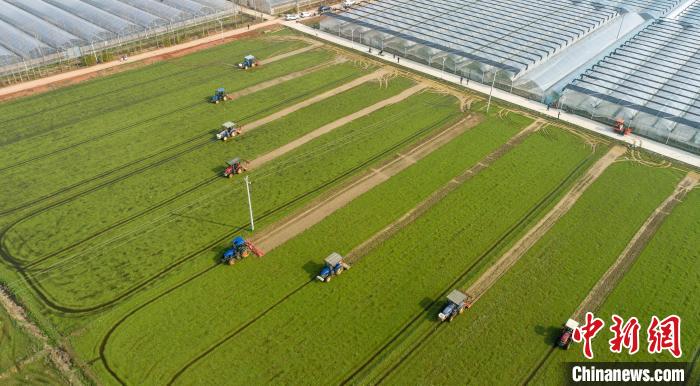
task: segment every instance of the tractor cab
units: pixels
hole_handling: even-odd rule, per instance
[[[572,319],[568,319],[568,320],[562,329],[560,337],[557,342],[557,346],[564,349],[568,349],[570,345],[573,338],[573,334],[575,330],[579,327],[579,323]]]
[[[234,122],[229,121],[222,124],[222,131],[217,134],[216,138],[225,142],[234,137],[241,134],[241,129],[237,128]]]
[[[458,290],[453,290],[447,297],[448,301],[443,310],[439,313],[438,317],[440,321],[451,321],[458,315],[463,313],[465,309],[469,308],[472,304],[468,302],[468,296],[462,292]]]
[[[344,262],[344,258],[339,254],[334,252],[324,260],[325,264],[316,278],[320,281],[325,282],[329,282],[333,276],[340,275],[344,271],[350,269],[350,265]]]
[[[239,68],[248,70],[246,69],[250,68],[255,67],[259,65],[259,61],[252,55],[247,55],[246,57],[245,55],[243,62],[239,63]]]
[[[217,104],[222,101],[226,101],[228,99],[225,93],[225,89],[223,88],[220,88],[216,89],[215,93],[211,98],[211,103],[213,103]]]
[[[243,166],[243,163],[240,158],[237,157],[227,162],[228,167],[224,171],[224,177],[233,178],[234,175],[241,174],[248,170]]]
[[[625,120],[621,118],[618,118],[618,120],[617,118],[613,127],[614,132],[624,136],[631,134],[633,128],[629,127],[625,128]]]

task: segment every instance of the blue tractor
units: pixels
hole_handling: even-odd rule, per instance
[[[471,304],[468,300],[468,296],[460,291],[458,290],[454,290],[447,296],[448,302],[438,316],[439,320],[443,322],[446,321],[451,321],[458,315],[463,313],[465,309],[471,308]]]
[[[259,61],[252,55],[247,55],[246,57],[245,55],[243,62],[239,63],[238,66],[240,68],[246,70],[253,67],[257,67],[259,65]]]
[[[318,275],[315,277],[320,281],[325,282],[329,282],[333,276],[340,275],[344,271],[350,269],[350,265],[344,262],[344,258],[339,254],[334,252],[324,260],[325,264]]]
[[[218,88],[215,92],[215,93],[211,98],[211,103],[213,103],[217,104],[220,102],[228,100],[228,96],[226,95],[225,90],[224,88]]]
[[[226,250],[221,258],[221,262],[225,264],[232,265],[244,258],[248,257],[251,252],[257,256],[261,258],[264,254],[263,252],[249,241],[245,240],[242,236],[236,236],[232,241],[232,247]]]

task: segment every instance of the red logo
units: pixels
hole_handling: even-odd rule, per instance
[[[623,325],[623,319],[617,315],[613,315],[612,317],[614,324],[610,327],[610,331],[614,334],[613,338],[609,340],[610,348],[611,352],[618,353],[622,352],[623,347],[628,349],[629,354],[634,354],[638,352],[639,348],[639,335],[640,325],[636,317],[632,317]]]
[[[591,343],[593,339],[603,327],[605,323],[601,319],[594,317],[593,313],[587,311],[586,316],[586,321],[584,325],[575,329],[573,335],[573,339],[575,342],[579,342],[583,341],[583,352],[587,359],[593,359],[594,356]]]
[[[680,341],[680,330],[681,320],[679,316],[675,315],[671,315],[660,321],[657,316],[652,316],[650,325],[647,331],[649,345],[648,346],[649,353],[660,353],[666,349],[676,358],[682,357],[682,351]]]

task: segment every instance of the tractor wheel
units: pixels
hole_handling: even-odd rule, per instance
[[[233,178],[234,174],[235,173],[232,173],[228,175],[228,178]]]
[[[459,310],[459,314],[463,314],[464,310],[464,308],[460,308]]]
[[[448,321],[451,322],[452,322],[455,317],[455,315],[453,314],[449,317]]]
[[[341,275],[342,274],[344,270],[342,269],[341,269],[335,274],[337,275]]]
[[[235,260],[234,258],[230,258],[232,259],[228,260],[228,265],[234,265],[236,261]]]
[[[325,280],[326,283],[330,282],[332,278],[332,276],[328,276]]]

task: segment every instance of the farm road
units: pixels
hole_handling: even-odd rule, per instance
[[[440,132],[401,154],[385,165],[377,169],[373,169],[370,173],[330,196],[326,197],[311,205],[300,213],[273,226],[255,241],[264,250],[269,251],[290,240],[358,197],[419,161],[476,125],[482,120],[478,117],[470,115],[445,130]]]
[[[572,319],[581,320],[587,312],[592,312],[598,310],[605,300],[632,266],[638,257],[661,226],[665,219],[692,189],[698,184],[700,177],[697,173],[690,172],[685,177],[676,187],[674,191],[650,216],[640,228],[617,259],[599,280],[572,316]]]
[[[607,154],[600,159],[587,171],[555,206],[509,250],[471,285],[466,292],[472,302],[477,300],[492,286],[543,236],[570,210],[582,195],[613,162],[627,150],[622,146],[614,146]]]

